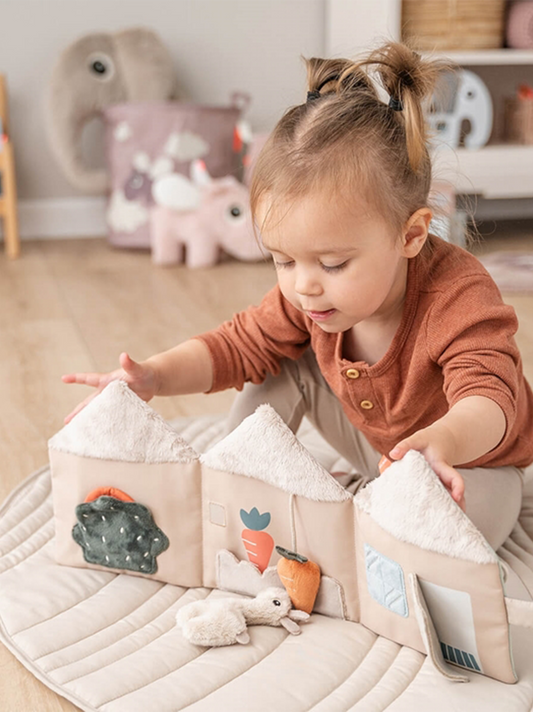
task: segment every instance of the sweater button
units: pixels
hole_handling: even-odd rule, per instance
[[[346,376],[350,379],[355,379],[359,378],[360,374],[360,372],[356,369],[348,369],[346,372]]]
[[[368,410],[372,409],[374,406],[372,402],[368,400],[364,400],[362,401],[361,401],[360,405],[363,409]]]

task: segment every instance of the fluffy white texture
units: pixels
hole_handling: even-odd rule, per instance
[[[307,621],[309,616],[306,612],[292,609],[292,603],[286,590],[282,587],[270,587],[260,592],[254,599],[234,598],[211,599],[191,602],[178,610],[176,617],[176,623],[181,629],[185,638],[194,644],[206,646],[221,646],[249,642],[250,638],[247,632],[247,625],[259,625],[282,626],[295,635],[301,633],[297,621]]]
[[[184,636],[188,641],[196,645],[207,646],[223,646],[248,642],[247,625],[245,617],[241,610],[232,607],[232,601],[228,600],[216,601],[209,601],[203,600],[189,603],[180,609],[176,616],[177,626],[181,629]]]
[[[341,501],[353,498],[314,458],[299,441],[277,413],[271,406],[265,404],[258,407],[253,415],[248,417],[230,434],[201,457],[202,462],[213,469],[244,475],[266,482],[291,494],[299,495],[315,501]]]
[[[132,462],[160,463],[167,462],[177,462],[186,463],[198,459],[197,453],[165,422],[163,418],[133,392],[124,381],[117,380],[112,382],[77,415],[49,441],[49,448],[85,457]]]
[[[479,563],[493,563],[498,561],[498,557],[481,533],[454,501],[421,453],[411,450],[402,459],[389,466],[382,475],[372,481],[355,495],[355,504],[368,514],[385,530],[400,540],[434,552]]]

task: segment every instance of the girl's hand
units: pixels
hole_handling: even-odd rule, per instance
[[[139,363],[132,360],[127,353],[122,353],[119,358],[121,368],[109,373],[85,373],[69,374],[62,376],[63,383],[73,384],[82,384],[94,387],[95,391],[78,405],[64,420],[65,424],[69,423],[81,410],[113,380],[123,380],[143,401],[149,401],[157,393],[157,377],[155,369],[147,363]]]
[[[417,432],[400,442],[390,451],[389,456],[394,460],[399,460],[411,449],[421,452],[431,467],[441,480],[455,501],[462,510],[466,511],[464,496],[464,481],[460,473],[448,464],[454,449],[454,444],[451,432],[446,427],[431,426]]]

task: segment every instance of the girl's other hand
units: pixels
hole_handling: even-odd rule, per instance
[[[128,354],[124,352],[119,356],[120,368],[108,373],[85,373],[67,374],[62,376],[62,382],[69,384],[80,384],[92,386],[96,389],[69,414],[64,419],[65,424],[69,423],[82,409],[112,381],[117,380],[123,380],[143,401],[149,401],[157,393],[157,377],[154,367],[147,363],[139,363],[130,358]]]
[[[399,460],[411,449],[421,452],[427,461],[444,485],[454,500],[462,510],[466,511],[464,495],[465,487],[463,478],[460,473],[447,463],[451,460],[450,454],[453,449],[453,444],[450,440],[451,435],[448,429],[431,426],[413,434],[399,443],[390,451],[389,456],[394,460]]]

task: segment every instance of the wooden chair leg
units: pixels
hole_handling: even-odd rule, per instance
[[[2,173],[2,190],[4,202],[4,223],[3,221],[5,246],[7,257],[13,259],[17,258],[20,253],[20,244],[18,223],[17,200],[13,148],[11,142],[7,141],[3,144],[4,158],[4,169]]]

